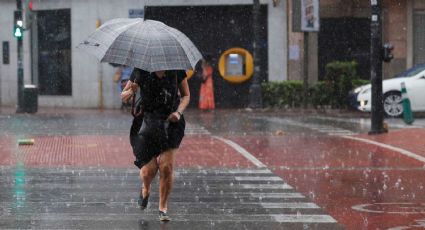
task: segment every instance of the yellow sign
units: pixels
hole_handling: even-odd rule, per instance
[[[237,84],[242,83],[248,80],[252,77],[254,68],[253,57],[248,51],[242,48],[232,48],[225,51],[221,56],[219,60],[219,70],[220,74],[226,81]]]

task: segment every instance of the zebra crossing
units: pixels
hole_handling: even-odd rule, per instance
[[[195,123],[186,123],[186,127],[185,132],[186,135],[209,135],[210,133],[206,128],[199,124]]]
[[[12,168],[0,171],[0,192],[0,225],[2,229],[26,227],[29,222],[34,229],[156,229],[161,226],[157,219],[158,195],[158,177],[153,183],[148,210],[142,211],[137,207],[137,197],[141,186],[138,177],[138,171],[126,169],[104,169],[100,168],[88,169],[27,169],[24,175],[24,186],[17,190],[17,175]],[[166,225],[167,229],[334,229],[343,229],[332,217],[327,214],[319,207],[267,169],[185,169],[176,170],[174,186],[169,205],[169,212],[173,220]]]

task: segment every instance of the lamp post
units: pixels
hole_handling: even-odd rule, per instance
[[[263,104],[262,102],[261,81],[260,75],[261,71],[259,63],[260,59],[259,57],[260,49],[259,45],[261,29],[259,24],[260,4],[259,0],[253,0],[253,31],[254,35],[253,40],[253,45],[254,67],[254,73],[251,84],[249,90],[249,108],[262,108]]]

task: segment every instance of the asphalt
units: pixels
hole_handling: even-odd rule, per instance
[[[235,110],[218,110],[211,112],[188,111],[185,115],[188,122],[185,139],[176,160],[176,178],[169,208],[172,221],[164,224],[157,221],[158,191],[158,177],[154,183],[148,210],[142,211],[137,207],[137,198],[141,184],[132,162],[133,158],[128,143],[128,130],[131,124],[130,114],[120,111],[42,109],[36,115],[16,114],[7,109],[0,112],[0,229],[376,229],[396,227],[403,228],[417,225],[423,217],[422,208],[414,204],[424,203],[423,184],[424,163],[397,151],[368,143],[359,142],[354,138],[400,148],[417,156],[425,156],[420,140],[425,137],[424,120],[419,117],[413,127],[406,125],[399,119],[387,119],[391,133],[375,137],[365,135],[370,127],[368,119],[355,113],[329,114]],[[35,144],[31,146],[17,146],[17,140],[21,138],[35,138]],[[414,210],[410,212],[389,212],[388,204],[394,205],[395,210]]]

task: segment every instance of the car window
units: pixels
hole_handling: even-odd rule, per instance
[[[418,65],[416,66],[415,66],[395,76],[395,78],[402,78],[415,76],[417,74],[425,70],[425,65]]]

